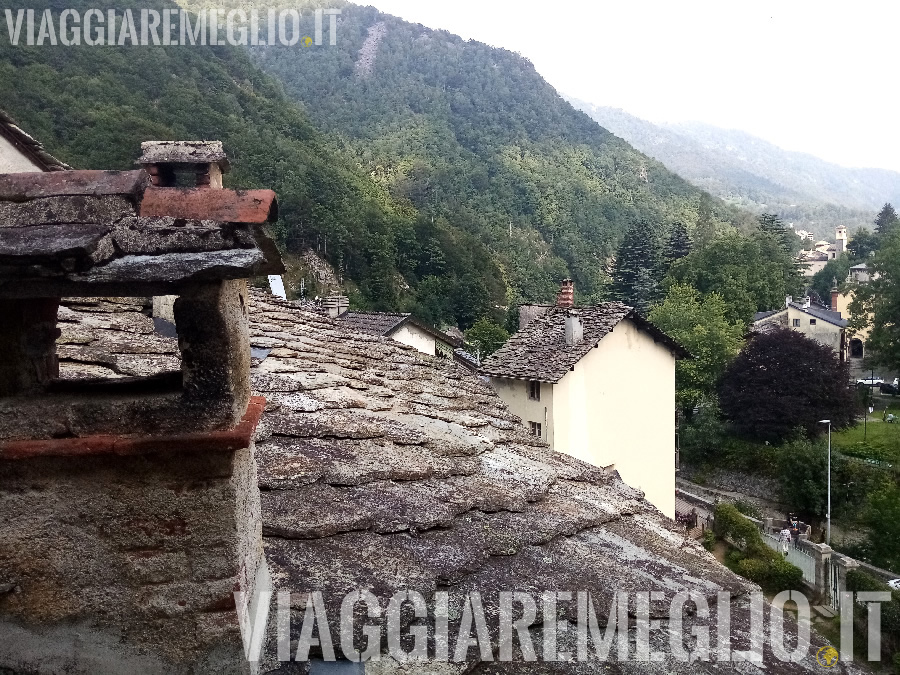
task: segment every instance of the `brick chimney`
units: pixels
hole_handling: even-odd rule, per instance
[[[830,307],[831,311],[837,311],[839,297],[840,295],[839,290],[837,284],[837,280],[834,276],[831,292],[831,302]]]
[[[564,279],[561,284],[561,286],[557,296],[556,305],[559,307],[570,308],[574,306],[574,282],[570,279]]]
[[[44,673],[147,672],[252,672],[244,656],[241,619],[256,594],[270,584],[262,546],[260,506],[252,437],[266,401],[250,394],[247,278],[283,271],[277,252],[261,227],[276,214],[275,194],[267,190],[236,191],[154,186],[145,172],[62,171],[0,175],[0,474],[0,636],[0,665],[16,672]],[[143,297],[178,296],[171,309],[179,334],[180,368],[149,377],[83,380],[60,380],[56,353],[57,309],[61,297]],[[150,323],[122,336],[135,342],[153,339],[150,319],[138,314],[122,321]]]

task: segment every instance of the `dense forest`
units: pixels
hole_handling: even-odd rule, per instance
[[[229,46],[205,47],[14,47],[0,36],[0,85],[5,93],[3,106],[54,153],[79,168],[129,168],[137,156],[140,140],[213,137],[223,140],[235,166],[229,186],[269,186],[278,192],[282,211],[277,233],[284,249],[297,254],[312,248],[334,266],[356,306],[380,309],[407,309],[434,323],[468,327],[486,315],[502,321],[505,310],[521,300],[550,300],[562,277],[573,276],[581,303],[608,297],[611,259],[626,230],[640,222],[662,236],[678,221],[693,235],[703,210],[706,226],[721,230],[748,229],[747,215],[707,196],[570,107],[522,56],[381,15],[375,9],[340,3],[336,46],[242,48]],[[89,3],[52,0],[51,9],[87,9]],[[174,7],[158,0],[140,7]],[[374,25],[373,36],[360,60],[360,52]],[[120,12],[130,3],[115,2]]]

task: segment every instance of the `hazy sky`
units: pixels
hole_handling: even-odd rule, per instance
[[[600,105],[614,106],[653,121],[697,121],[748,131],[787,149],[804,151],[847,166],[875,166],[900,170],[900,135],[896,129],[900,109],[894,102],[900,82],[900,46],[892,35],[900,21],[900,2],[781,0],[585,0],[541,4],[507,0],[361,0],[404,19],[519,52],[530,59],[541,74],[561,92]]]

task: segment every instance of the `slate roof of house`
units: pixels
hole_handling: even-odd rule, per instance
[[[841,318],[840,312],[836,312],[812,305],[809,307],[805,307],[801,304],[791,302],[790,307],[806,314],[814,318],[822,320],[842,328],[846,327],[848,323],[847,320]],[[778,314],[784,312],[787,308],[779,308],[779,309],[756,313],[753,319],[754,323],[759,322]]]
[[[438,589],[451,592],[450,636],[458,634],[463,593],[476,590],[482,594],[493,650],[497,652],[497,591],[520,590],[538,598],[542,590],[592,591],[603,622],[612,591],[695,591],[708,599],[712,618],[698,623],[715,627],[717,591],[731,592],[734,649],[746,648],[749,625],[748,594],[755,586],[735,575],[613,474],[547,448],[527,432],[488,386],[448,360],[429,357],[395,341],[352,332],[333,320],[254,291],[250,311],[252,345],[270,350],[266,359],[254,359],[251,376],[254,392],[268,399],[256,437],[265,549],[275,589],[292,591],[292,609],[302,615],[309,592],[321,590],[328,617],[337,616],[345,593],[361,588],[370,590],[383,604],[399,589],[418,590],[429,601]],[[60,371],[67,377],[138,375],[178,367],[176,341],[156,336],[143,299],[74,299],[60,309]],[[717,673],[723,666],[707,663],[678,664],[670,655],[659,663],[477,663],[474,648],[465,662],[434,666],[431,673]],[[803,663],[777,663],[767,643],[764,656],[767,671],[743,662],[741,673],[817,673],[813,653],[825,642],[813,633],[811,656]],[[378,673],[424,672],[399,664],[383,653]],[[652,649],[670,652],[666,629],[651,632]],[[557,618],[573,627],[575,607],[561,602]],[[543,617],[539,612],[530,631],[539,650]],[[262,672],[275,672],[272,635]],[[669,604],[654,604],[654,615],[665,621]],[[860,672],[841,661],[835,672]],[[687,634],[697,620],[688,615],[683,623]],[[564,636],[558,648],[576,651]],[[401,620],[407,633],[410,616]]]
[[[571,347],[566,344],[565,334],[566,308],[554,306],[547,313],[535,318],[517,332],[498,350],[482,362],[480,372],[486,375],[513,378],[557,382],[584,356],[624,319],[630,319],[675,353],[677,357],[688,358],[688,353],[674,340],[637,314],[633,308],[618,302],[608,302],[593,306],[577,307],[574,311],[581,317],[583,325],[583,341]]]
[[[283,270],[277,251],[261,226],[277,217],[277,202],[271,190],[238,191],[218,189],[161,188],[149,186],[146,172],[138,171],[69,171],[0,174],[0,295],[33,285],[56,290],[58,295],[116,295],[103,289],[115,284],[158,284],[160,288],[152,293],[162,295],[166,285],[176,294],[178,284],[207,278],[245,278],[254,274],[277,273]]]
[[[350,310],[337,317],[337,321],[347,326],[348,330],[359,332],[375,336],[386,336],[401,326],[411,315],[410,313],[399,313]]]
[[[762,320],[775,315],[781,312],[785,311],[786,308],[781,308],[779,309],[771,310],[760,312],[755,313],[753,319],[754,322]]]
[[[42,144],[23,130],[12,117],[0,109],[0,134],[22,153],[35,163],[41,169],[48,172],[70,170],[69,166],[47,152]]]
[[[840,312],[836,312],[812,305],[809,307],[804,307],[796,303],[791,303],[792,307],[813,317],[827,322],[842,328],[848,326],[848,321],[841,318]]]
[[[411,324],[428,333],[437,339],[453,346],[461,345],[461,341],[449,335],[418,320],[409,313],[400,313],[350,310],[336,317],[338,322],[347,325],[349,330],[360,332],[375,336],[390,336],[407,323]]]

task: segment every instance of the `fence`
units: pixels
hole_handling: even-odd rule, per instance
[[[788,544],[788,553],[786,557],[787,561],[797,567],[802,571],[804,580],[815,587],[816,583],[816,562],[814,557],[799,545],[792,542]],[[782,551],[782,544],[778,537],[763,531],[761,535],[764,541],[773,549],[781,553]]]

